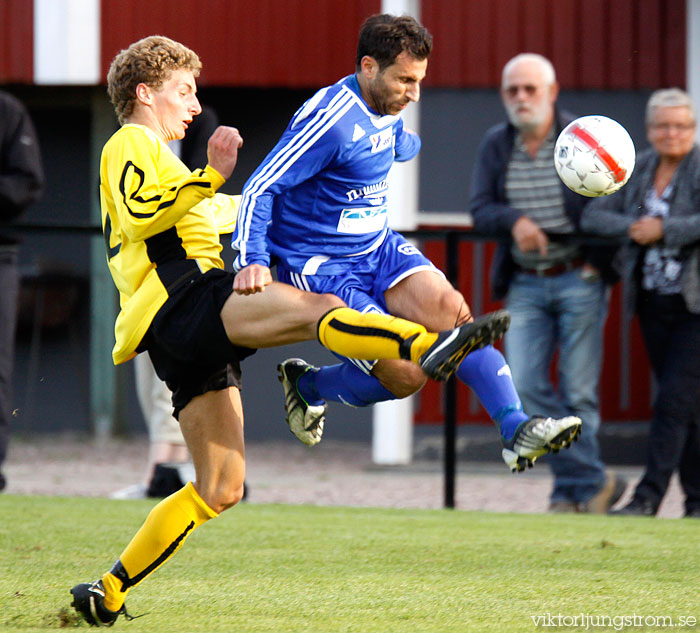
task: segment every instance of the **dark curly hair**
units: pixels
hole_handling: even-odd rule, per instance
[[[360,30],[356,58],[356,67],[359,71],[361,61],[364,56],[370,56],[376,60],[381,71],[393,64],[398,56],[405,51],[418,60],[428,59],[432,49],[432,35],[412,17],[406,15],[398,16],[387,14],[377,14],[367,18]]]
[[[126,49],[119,52],[112,61],[107,77],[107,87],[110,98],[120,123],[123,124],[132,114],[136,98],[136,88],[138,84],[143,83],[153,88],[159,88],[170,76],[173,71],[183,69],[191,71],[195,77],[199,76],[202,65],[198,55],[185,46],[167,37],[155,35],[144,38],[132,44]]]

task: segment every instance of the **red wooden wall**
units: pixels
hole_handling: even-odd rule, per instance
[[[426,81],[426,86],[453,87],[497,87],[504,62],[521,51],[541,52],[554,62],[563,89],[642,89],[685,84],[686,0],[438,0],[422,1],[422,21],[435,37],[435,47]],[[260,86],[311,87],[329,83],[352,71],[358,29],[365,17],[380,10],[380,0],[258,0],[210,0],[205,4],[174,3],[170,0],[123,0],[117,3],[102,0],[102,67],[105,72],[114,53],[134,40],[157,31],[182,41],[200,53],[205,65],[201,84]]]
[[[526,51],[541,53],[553,61],[562,87],[566,89],[601,89],[621,90],[652,89],[665,86],[685,86],[686,5],[685,0],[475,0],[427,0],[422,3],[422,20],[435,36],[435,47],[426,81],[427,85],[461,87],[492,87],[500,84],[500,73],[505,62],[517,53]]]
[[[26,0],[0,0],[0,83],[31,83],[33,79],[33,3]]]
[[[162,34],[182,42],[197,52],[204,65],[199,84],[206,85],[265,86],[302,88],[326,85],[353,71],[357,37],[360,25],[366,17],[380,10],[381,0],[255,0],[208,0],[204,3],[188,3],[169,0],[122,0],[118,2],[102,1],[102,54],[101,65],[104,76],[114,55],[134,41],[148,35]]]
[[[464,88],[498,86],[502,65],[513,55],[526,50],[543,53],[553,60],[564,89],[646,89],[672,85],[685,86],[686,0],[467,0],[422,0],[422,20],[435,36],[435,48],[426,80],[427,86]],[[358,29],[365,17],[380,10],[381,0],[210,0],[196,4],[181,0],[101,0],[101,68],[104,76],[114,54],[135,40],[157,32],[180,40],[198,52],[204,63],[202,85],[287,87],[304,88],[325,85],[352,71]],[[32,83],[33,72],[33,0],[0,0],[0,82]]]

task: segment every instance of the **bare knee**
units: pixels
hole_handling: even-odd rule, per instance
[[[242,500],[244,493],[245,469],[237,467],[229,470],[225,467],[218,472],[206,473],[201,473],[197,480],[196,488],[204,502],[213,510],[218,513],[222,512],[236,505]]]
[[[244,493],[244,484],[234,486],[220,486],[204,497],[203,498],[209,507],[216,512],[220,513],[236,505],[243,499]]]
[[[241,485],[236,488],[226,490],[222,490],[218,497],[218,509],[215,509],[216,512],[220,513],[238,504],[244,498],[244,485]]]
[[[469,307],[461,293],[451,288],[441,295],[438,303],[439,309],[439,314],[445,315],[446,319],[444,326],[440,329],[447,329],[455,327],[469,321],[473,320],[473,316]]]
[[[422,370],[416,365],[408,361],[396,360],[384,360],[377,362],[372,372],[379,382],[397,398],[404,398],[417,392],[423,387],[427,379]]]
[[[384,296],[389,313],[422,324],[430,331],[434,332],[450,329],[471,320],[471,314],[462,294],[457,290],[443,277],[433,272],[427,271],[422,271],[407,277],[393,287],[387,290]]]
[[[451,329],[472,320],[472,315],[469,307],[461,293],[450,285],[445,283],[436,294],[429,311],[423,315],[423,318],[415,320],[423,324],[429,331],[439,331]]]
[[[321,294],[317,295],[320,309],[321,309],[323,314],[333,309],[346,306],[345,302],[335,295],[331,294]]]

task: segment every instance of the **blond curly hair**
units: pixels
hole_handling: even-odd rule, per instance
[[[139,40],[117,54],[111,63],[107,78],[107,89],[120,124],[123,125],[133,112],[136,99],[136,88],[141,82],[157,90],[168,79],[173,71],[182,69],[191,71],[198,78],[202,65],[196,53],[182,44],[164,36],[154,35]]]

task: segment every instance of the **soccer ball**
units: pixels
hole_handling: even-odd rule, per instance
[[[554,162],[557,173],[565,185],[575,192],[588,197],[595,197],[609,195],[619,190],[628,180],[632,173],[635,163],[635,148],[631,138],[623,126],[608,117],[597,115],[579,117],[567,125],[560,134],[555,144]]]

